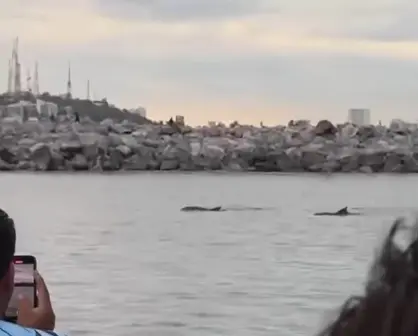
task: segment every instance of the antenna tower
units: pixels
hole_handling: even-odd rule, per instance
[[[34,74],[33,89],[33,93],[35,96],[39,95],[39,82],[38,67],[38,63],[36,60],[34,68]]]
[[[30,70],[28,67],[27,72],[26,80],[27,90],[28,92],[32,93],[32,89],[31,82],[32,78],[31,77]]]
[[[67,97],[70,98],[72,97],[72,91],[71,74],[71,65],[69,62],[68,67],[68,72],[67,89]]]
[[[8,81],[7,92],[10,93],[12,92],[12,86],[13,74],[12,61],[13,60],[9,59],[8,68]]]
[[[16,93],[20,93],[21,91],[21,66],[19,62],[18,51],[18,41],[19,43],[18,36],[15,41],[13,53],[14,63],[14,71],[15,69],[14,78],[14,92]]]
[[[90,80],[87,80],[87,92],[86,99],[89,100],[90,100]]]

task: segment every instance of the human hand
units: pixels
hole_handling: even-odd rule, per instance
[[[55,314],[53,310],[48,289],[45,282],[39,273],[35,270],[35,282],[38,295],[38,306],[33,308],[31,301],[25,297],[19,298],[18,313],[17,324],[26,327],[43,330],[53,330],[55,326]]]

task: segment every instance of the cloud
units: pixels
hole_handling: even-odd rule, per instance
[[[185,114],[187,119],[195,123],[203,123],[210,119],[231,121],[235,119],[256,123],[263,118],[267,123],[284,122],[291,118],[297,118],[345,120],[347,109],[351,107],[371,107],[373,115],[386,121],[394,117],[415,118],[415,83],[418,76],[418,44],[415,37],[416,28],[412,15],[418,9],[413,1],[405,0],[323,0],[319,1],[297,0],[258,0],[176,0],[132,1],[126,0],[0,0],[0,7],[4,9],[0,14],[0,28],[3,32],[0,40],[0,78],[7,78],[7,63],[13,38],[18,34],[21,43],[22,66],[30,67],[36,59],[40,62],[40,89],[63,93],[66,86],[67,61],[72,60],[74,95],[85,97],[86,83],[90,78],[95,99],[105,97],[123,107],[145,105],[154,119],[165,119],[174,114]]]
[[[406,10],[406,9],[398,13],[393,12],[382,26],[369,27],[363,31],[355,30],[345,35],[351,38],[365,38],[369,40],[395,42],[404,41],[417,42],[418,40],[418,22],[415,14],[418,10],[418,6],[413,6],[410,11]]]
[[[276,54],[292,52],[349,53],[353,54],[403,58],[418,58],[418,42],[410,41],[416,29],[409,29],[410,38],[404,38],[401,21],[414,28],[414,19],[405,20],[414,6],[405,0],[400,4],[392,0],[371,0],[365,4],[357,0],[325,0],[313,3],[306,0],[296,0],[289,2],[274,0],[255,1],[245,0],[221,0],[202,1],[182,0],[174,1],[168,0],[123,0],[119,1],[101,0],[84,0],[64,1],[40,0],[36,1],[22,0],[0,0],[0,6],[8,8],[8,16],[0,21],[3,37],[10,39],[18,34],[27,45],[73,51],[78,50],[92,54],[113,53],[126,53],[127,57],[146,54],[153,58],[159,55],[199,57],[206,54]],[[400,44],[395,38],[403,40]],[[405,12],[403,8],[411,10]]]
[[[216,20],[250,16],[273,11],[278,12],[278,2],[274,0],[213,0],[209,1],[183,0],[122,0],[118,1],[110,0],[96,0],[98,7],[110,16],[118,16],[122,18],[163,21],[185,21],[208,20]]]
[[[8,9],[1,13],[0,27],[3,39],[10,39],[18,36],[27,43],[42,45],[64,46],[69,44],[82,45],[94,41],[105,40],[112,37],[119,36],[129,29],[130,27],[105,16],[97,15],[96,10],[90,1],[86,0],[59,1],[43,0],[0,0],[0,7]]]
[[[414,13],[418,12],[418,3],[411,0],[382,0],[384,1],[372,0],[361,3],[355,0],[348,3],[343,0],[334,2],[335,8],[327,5],[328,13],[322,10],[318,13],[313,13],[314,21],[320,19],[323,23],[318,25],[313,24],[312,34],[317,35],[338,38],[344,38],[377,41],[395,41],[399,42],[412,41],[417,41],[418,33],[418,23],[415,18]]]
[[[318,1],[296,0],[291,1],[269,0],[219,0],[205,1],[183,0],[174,1],[168,0],[123,0],[119,1],[107,0],[96,0],[99,9],[106,15],[110,17],[136,21],[148,21],[170,23],[197,23],[197,29],[202,24],[210,22],[224,26],[226,21],[235,25],[249,25],[256,26],[262,30],[268,29],[270,35],[278,35],[297,36],[302,35],[311,37],[336,38],[351,38],[363,40],[400,40],[404,41],[415,40],[418,24],[413,15],[418,11],[418,3],[411,0],[370,0],[366,2],[358,0],[324,0]]]

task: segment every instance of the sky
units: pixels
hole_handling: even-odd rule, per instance
[[[346,121],[349,108],[371,108],[372,121],[387,123],[394,117],[418,122],[418,2],[414,0],[145,0],[0,0],[0,84],[1,91],[7,89],[7,68],[14,37],[19,36],[19,53],[24,75],[38,60],[40,90],[55,93],[65,93],[68,62],[71,62],[73,95],[84,99],[87,94],[87,80],[91,81],[91,92],[94,99],[107,98],[109,102],[123,108],[145,107],[150,118],[154,120],[167,120],[170,116],[184,115],[188,124],[205,124],[209,121],[230,122],[236,120],[249,124],[285,124],[292,119],[307,119],[313,122],[323,119],[339,122]]]

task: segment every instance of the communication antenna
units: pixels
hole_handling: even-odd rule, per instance
[[[69,61],[68,66],[68,71],[67,88],[67,97],[70,98],[72,97],[72,91],[71,74],[71,65]]]
[[[30,69],[28,67],[27,71],[26,82],[27,87],[27,91],[31,93],[32,92],[31,81],[32,77],[31,79]]]
[[[7,92],[10,93],[12,92],[12,84],[13,74],[12,61],[13,60],[9,59],[8,66],[8,81]]]
[[[90,80],[87,80],[87,92],[86,99],[89,100],[90,100]]]
[[[34,76],[33,87],[33,91],[34,95],[38,96],[40,92],[39,89],[39,82],[38,67],[38,63],[36,60],[34,68]]]
[[[14,60],[15,73],[14,80],[14,91],[17,93],[21,92],[21,66],[19,62],[18,51],[18,47],[19,41],[18,36],[15,40],[14,51],[13,50]]]

